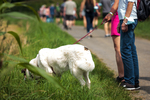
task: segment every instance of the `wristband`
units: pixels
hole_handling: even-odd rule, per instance
[[[129,19],[129,17],[124,16],[124,19]]]
[[[123,21],[123,24],[124,22],[126,26],[128,24]]]
[[[113,16],[113,14],[114,13],[110,12],[109,13]]]
[[[93,8],[97,10],[98,8],[98,6],[96,6]]]

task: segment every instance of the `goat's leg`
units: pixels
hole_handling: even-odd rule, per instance
[[[47,72],[51,74],[53,73],[53,72],[49,65],[48,64],[47,60],[43,58],[39,59],[38,60],[38,66],[43,69]]]
[[[89,89],[90,89],[90,86],[91,82],[89,78],[89,72],[84,72],[83,75],[86,81],[86,83]]]
[[[85,81],[83,79],[83,71],[79,69],[75,68],[73,68],[72,73],[79,81],[82,86],[85,86]]]

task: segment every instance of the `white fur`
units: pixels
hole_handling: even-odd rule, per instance
[[[63,72],[68,70],[69,69],[71,73],[72,74],[79,80],[82,86],[85,86],[85,81],[83,79],[83,75],[86,81],[86,85],[87,83],[88,88],[90,88],[90,82],[91,84],[89,77],[89,72],[91,72],[95,67],[95,65],[92,58],[90,50],[84,48],[86,47],[83,46],[78,44],[74,44],[72,45],[67,45],[59,47],[55,49],[45,48],[41,49],[37,55],[36,58],[33,59],[29,62],[31,65],[39,67],[43,69],[47,72],[51,74],[55,73],[54,72],[58,75],[61,75]],[[27,69],[27,76],[29,76],[29,72]]]

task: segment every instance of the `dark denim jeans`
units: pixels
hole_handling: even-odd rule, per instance
[[[87,32],[88,34],[90,30],[93,29],[93,25],[92,24],[94,16],[94,12],[88,13],[86,11],[85,17],[86,15],[87,27]]]
[[[121,53],[124,66],[124,74],[125,82],[129,83],[130,84],[135,85],[135,83],[139,83],[139,71],[138,60],[136,48],[135,43],[135,37],[134,30],[138,22],[137,18],[136,20],[133,21],[136,21],[132,24],[128,25],[128,31],[126,32],[122,32],[122,30],[120,31],[121,35],[121,39],[120,43],[121,47]],[[120,25],[122,25],[123,20],[120,20]]]

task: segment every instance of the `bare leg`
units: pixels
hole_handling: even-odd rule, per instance
[[[60,18],[56,18],[56,24],[59,24],[60,20]]]
[[[86,18],[87,17],[83,16],[83,21],[85,29],[87,26]]]
[[[104,24],[105,35],[108,35],[108,22]]]
[[[115,52],[116,56],[116,60],[118,69],[118,72],[119,78],[124,77],[124,68],[122,59],[120,51],[120,36],[112,36],[113,41],[114,45]]]
[[[111,34],[111,22],[109,22],[108,29],[108,34]]]
[[[92,25],[93,23],[93,27],[95,27],[95,16],[93,19]]]

